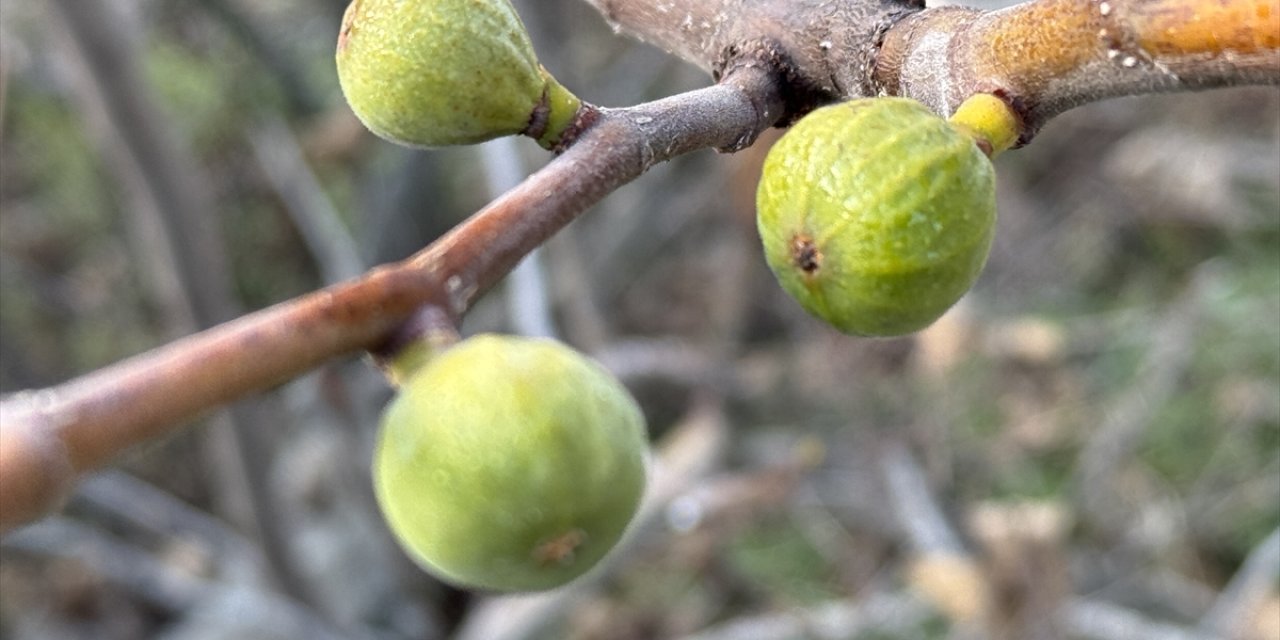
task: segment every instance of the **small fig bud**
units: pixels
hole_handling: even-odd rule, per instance
[[[988,254],[995,224],[994,169],[972,138],[914,101],[898,97],[855,100],[814,110],[799,121],[773,147],[767,156],[757,196],[757,221],[767,261],[782,286],[807,310],[848,334],[891,337],[912,332],[929,325],[956,302],[976,281]]]
[[[647,441],[643,416],[627,390],[600,366],[556,341],[486,335],[469,338],[435,356],[410,376],[384,414],[374,460],[374,482],[377,499],[391,528],[405,549],[426,569],[447,581],[463,587],[507,591],[546,590],[566,583],[592,568],[620,539],[638,507],[647,479]]]
[[[374,133],[393,142],[422,147],[477,143],[500,136],[527,133],[549,148],[571,119],[581,103],[540,66],[524,26],[508,0],[352,0],[344,15],[336,52],[337,73],[345,97],[356,115]]]

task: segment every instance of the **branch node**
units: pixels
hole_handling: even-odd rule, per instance
[[[458,342],[460,338],[457,318],[442,307],[435,304],[427,304],[420,308],[395,330],[383,344],[369,351],[376,366],[382,370],[392,384],[398,386],[413,372],[434,354]]]
[[[718,82],[728,82],[732,75],[743,70],[761,68],[769,71],[779,86],[779,93],[783,100],[783,112],[779,118],[770,118],[766,110],[762,110],[755,97],[747,92],[762,121],[774,120],[777,127],[785,127],[813,109],[836,100],[840,97],[809,79],[794,62],[781,43],[771,38],[760,38],[730,45],[723,50],[712,76]],[[740,147],[730,146],[729,150],[736,151],[755,141],[753,135]]]
[[[556,155],[560,155],[577,141],[579,137],[599,121],[601,114],[600,108],[587,102],[583,101],[569,126],[563,131],[550,150]]]

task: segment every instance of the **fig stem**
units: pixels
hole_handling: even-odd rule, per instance
[[[371,352],[374,361],[392,386],[399,388],[415,373],[435,357],[460,341],[461,337],[454,319],[441,307],[434,305],[424,305],[410,317],[382,347]]]
[[[543,92],[543,99],[534,110],[529,127],[524,133],[538,141],[539,146],[552,150],[557,147],[566,133],[577,120],[577,114],[582,108],[582,101],[543,68],[543,77],[547,79],[547,87]]]
[[[1018,116],[1006,102],[997,96],[986,93],[977,93],[964,100],[948,120],[951,124],[973,138],[988,157],[994,158],[1000,153],[1012,147],[1018,140],[1022,129]]]

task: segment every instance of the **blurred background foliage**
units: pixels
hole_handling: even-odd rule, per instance
[[[754,184],[771,136],[733,157],[703,151],[661,166],[610,197],[540,251],[541,289],[559,336],[614,369],[642,401],[664,464],[678,471],[626,547],[595,579],[526,605],[445,588],[419,572],[392,544],[372,505],[366,468],[378,409],[390,393],[367,362],[339,363],[130,455],[115,470],[89,479],[63,512],[0,542],[0,636],[7,638],[635,638],[753,638],[1166,637],[1280,638],[1280,261],[1280,92],[1269,87],[1103,101],[1053,120],[1028,147],[998,158],[1000,227],[990,264],[972,295],[933,327],[910,339],[862,340],[841,336],[806,316],[778,288],[760,258],[754,231]],[[331,58],[343,2],[226,0],[0,3],[0,391],[52,385],[239,313],[299,295],[368,266],[406,257],[492,198],[485,157],[474,149],[405,150],[369,136],[342,103]],[[516,1],[546,66],[585,99],[610,107],[638,103],[707,84],[704,74],[648,46],[615,36],[587,4],[576,0]],[[465,332],[514,330],[525,311],[500,286],[467,317]],[[128,140],[140,131],[159,140],[159,174]],[[515,159],[528,173],[548,159],[531,141],[515,143]],[[119,54],[105,73],[79,42],[103,40]],[[212,277],[214,291],[194,291],[187,273]]]

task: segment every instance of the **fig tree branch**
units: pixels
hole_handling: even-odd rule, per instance
[[[68,69],[82,80],[71,83],[110,167],[127,193],[131,233],[150,260],[151,294],[175,313],[169,320],[176,335],[207,327],[244,313],[232,292],[224,242],[212,229],[217,212],[195,157],[187,150],[143,79],[141,54],[107,3],[101,0],[60,0],[53,3],[55,32],[64,43]],[[272,454],[262,438],[263,426],[280,423],[268,397],[231,405],[214,421],[231,447],[219,468],[236,469],[218,482],[223,512],[251,531],[262,544],[271,574],[284,592],[302,602],[316,602],[288,552],[289,531],[276,516],[272,495],[265,490],[266,462]]]
[[[1015,107],[1024,120],[1023,143],[1051,117],[1075,106],[1113,96],[1202,89],[1235,85],[1280,83],[1280,7],[1275,0],[1035,0],[1001,10],[987,11],[951,6],[927,9],[913,0],[720,0],[680,3],[658,0],[589,0],[616,29],[659,46],[714,73],[756,60],[775,65],[788,76],[788,120],[826,101],[884,94],[915,98],[942,115],[950,115],[965,98],[977,92],[996,93]]]
[[[872,70],[882,34],[898,20],[924,7],[923,0],[714,0],[691,2],[673,2],[665,0],[588,0],[615,29],[665,49],[717,76],[737,66],[763,64],[778,69],[787,79],[786,101],[791,119],[820,104],[841,98],[875,95],[877,89],[872,83]]]
[[[900,21],[887,33],[875,68],[875,83],[887,93],[911,96],[948,115],[962,100],[975,92],[995,93],[1005,98],[1024,118],[1023,143],[1051,118],[1075,106],[1115,96],[1204,89],[1237,85],[1280,83],[1280,5],[1274,0],[1038,0],[992,12],[952,7],[927,10]]]
[[[782,114],[779,82],[765,70],[756,68],[737,71],[714,86],[627,109],[589,110],[576,143],[555,160],[420,253],[400,263],[375,268],[363,276],[237,319],[52,388],[18,393],[0,403],[0,532],[36,518],[64,500],[81,473],[102,466],[127,448],[158,437],[230,400],[273,387],[336,357],[376,349],[423,305],[435,305],[456,318],[528,253],[593,204],[659,162],[702,148],[741,149]]]
[[[456,319],[521,258],[594,203],[659,161],[705,147],[737,149],[750,143],[760,131],[832,100],[885,93],[915,97],[946,116],[972,92],[991,92],[1001,96],[1022,115],[1024,143],[1046,119],[1083,102],[1132,93],[1280,82],[1280,10],[1273,0],[1040,0],[994,12],[948,7],[926,10],[915,0],[590,0],[616,28],[671,50],[723,79],[717,86],[629,109],[585,111],[576,143],[552,163],[412,259],[375,269],[355,280],[273,307],[51,389],[22,393],[0,403],[0,531],[37,517],[64,496],[80,473],[105,463],[125,448],[163,434],[221,404],[280,383],[337,356],[379,347],[423,305],[434,305]]]

